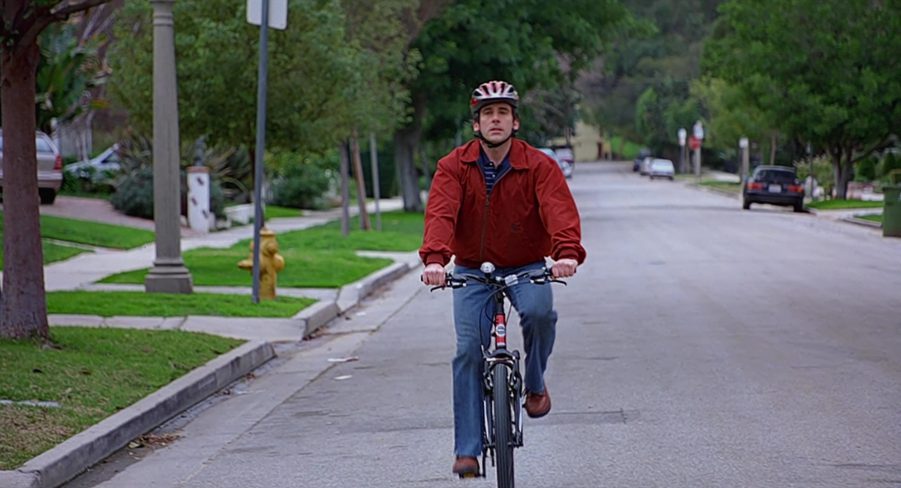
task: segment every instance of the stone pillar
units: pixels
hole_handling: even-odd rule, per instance
[[[145,280],[146,292],[192,293],[192,278],[181,257],[180,240],[180,180],[177,93],[173,9],[175,0],[150,0],[153,7],[154,48],[153,56],[153,142],[155,243],[156,255],[153,265]]]
[[[215,218],[210,211],[210,181],[209,168],[202,166],[192,166],[187,169],[188,187],[187,210],[189,227],[193,230],[205,234],[209,232],[215,222]]]

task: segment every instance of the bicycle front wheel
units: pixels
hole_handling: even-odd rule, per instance
[[[512,410],[509,378],[510,380],[509,369],[507,365],[497,364],[493,372],[493,396],[496,461],[497,480],[498,488],[514,488],[514,460],[513,456],[514,444],[513,433],[514,427],[511,414]]]

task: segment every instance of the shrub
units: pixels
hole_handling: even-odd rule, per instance
[[[335,161],[325,157],[315,158],[302,156],[292,152],[286,152],[272,155],[269,159],[275,170],[275,174],[271,187],[272,194],[271,203],[275,205],[294,208],[319,209],[327,207],[328,202],[324,195],[328,190],[332,181],[336,176]]]
[[[144,166],[135,168],[127,172],[118,182],[116,190],[110,201],[115,208],[127,215],[145,218],[153,218],[153,171],[151,166]]]

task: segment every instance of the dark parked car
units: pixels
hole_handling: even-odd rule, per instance
[[[795,212],[803,212],[804,187],[798,179],[794,169],[790,167],[778,166],[757,166],[743,188],[743,209],[749,209],[752,203],[763,203],[784,206],[792,206]]]

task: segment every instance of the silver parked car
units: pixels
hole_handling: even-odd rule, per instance
[[[37,177],[41,204],[52,204],[62,184],[62,158],[56,145],[48,135],[38,130],[36,137]],[[2,158],[3,138],[2,131],[0,131],[0,186],[3,182],[2,165]]]
[[[672,181],[675,173],[673,162],[671,160],[659,158],[655,158],[649,163],[648,175],[652,180],[656,178],[667,178]]]

